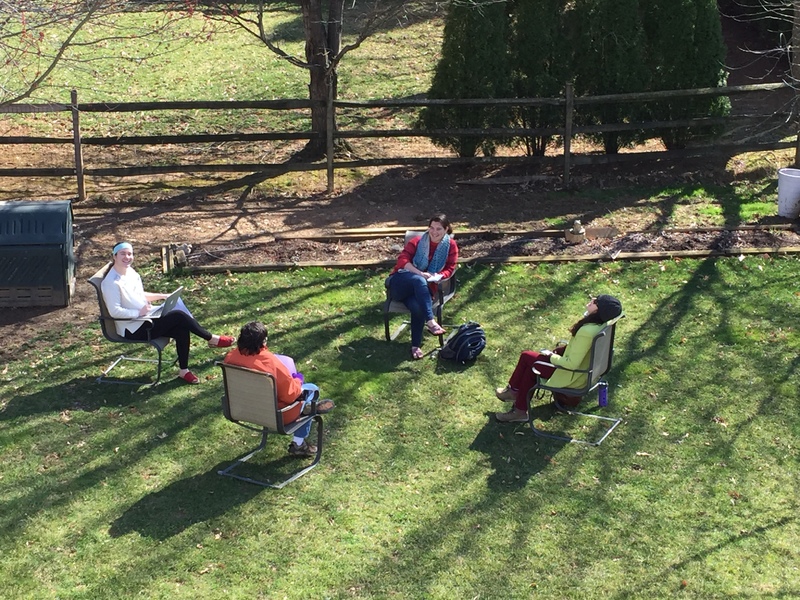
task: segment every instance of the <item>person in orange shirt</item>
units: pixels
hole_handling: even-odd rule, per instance
[[[267,347],[267,327],[262,323],[253,321],[244,325],[237,340],[237,347],[226,355],[222,362],[268,373],[275,379],[278,405],[281,409],[291,405],[297,401],[302,401],[295,410],[284,413],[284,423],[291,423],[302,414],[309,414],[311,400],[317,395],[319,389],[316,385],[304,382],[303,374],[297,372],[293,361],[290,357],[273,354]],[[289,455],[303,457],[315,456],[317,447],[308,443],[306,439],[310,433],[311,423],[310,419],[307,424],[295,431],[288,449]],[[334,403],[328,399],[317,401],[316,414],[328,413],[334,407]]]

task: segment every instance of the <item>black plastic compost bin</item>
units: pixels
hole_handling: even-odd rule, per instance
[[[68,306],[75,289],[75,262],[73,250],[73,217],[71,203],[67,201],[1,201],[0,206],[0,307]]]

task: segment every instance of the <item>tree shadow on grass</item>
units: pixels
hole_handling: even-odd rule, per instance
[[[797,517],[766,515],[768,522],[759,526],[740,531],[728,533],[715,543],[700,543],[694,553],[676,557],[673,562],[665,562],[662,569],[652,571],[649,577],[640,579],[637,584],[623,584],[609,598],[653,597],[661,584],[676,572],[680,572],[694,565],[703,564],[708,558],[719,554],[724,550],[737,547],[755,538],[762,540],[762,544],[772,545],[768,534],[773,530],[778,530],[796,523]],[[800,588],[796,582],[787,580],[782,582],[776,582],[771,591],[761,590],[757,597],[764,598],[797,598]],[[748,593],[727,595],[730,597],[750,598],[755,596]]]
[[[149,400],[185,387],[186,383],[178,378],[169,361],[165,358],[160,382],[153,387],[147,384],[155,378],[156,366],[146,366],[134,373],[118,367],[110,372],[108,381],[98,382],[96,376],[87,376],[75,377],[61,384],[46,387],[33,393],[21,393],[7,400],[0,414],[0,421],[8,421],[39,414],[51,414],[66,410],[72,411],[93,412],[101,409],[115,407],[119,408],[134,407],[145,403]],[[213,371],[215,361],[222,357],[217,357],[196,361],[193,367],[193,371],[208,378],[209,369]],[[84,362],[67,367],[78,371],[87,369]],[[107,367],[107,361],[101,365]]]

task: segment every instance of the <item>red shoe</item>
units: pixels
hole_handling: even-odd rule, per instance
[[[231,336],[220,336],[216,345],[209,341],[209,347],[228,347],[232,346],[235,341],[235,338]]]
[[[199,384],[200,382],[199,378],[190,371],[189,371],[183,375],[179,375],[178,378],[182,379],[186,382],[190,384]]]

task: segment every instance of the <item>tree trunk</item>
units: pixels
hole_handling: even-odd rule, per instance
[[[797,86],[800,81],[800,0],[792,0],[793,17],[792,30],[790,53],[790,64],[792,84],[794,86],[796,99],[800,96]],[[796,167],[800,166],[800,118],[795,116],[797,131],[794,165]]]
[[[344,0],[331,0],[328,4],[328,20],[323,20],[323,8],[326,3],[322,0],[302,0],[301,4],[306,41],[305,50],[306,60],[309,66],[309,98],[312,102],[311,119],[311,127],[316,137],[308,142],[301,154],[303,159],[317,159],[325,156],[326,150],[328,85],[333,85],[333,99],[337,97],[337,79],[333,61],[340,49]]]

